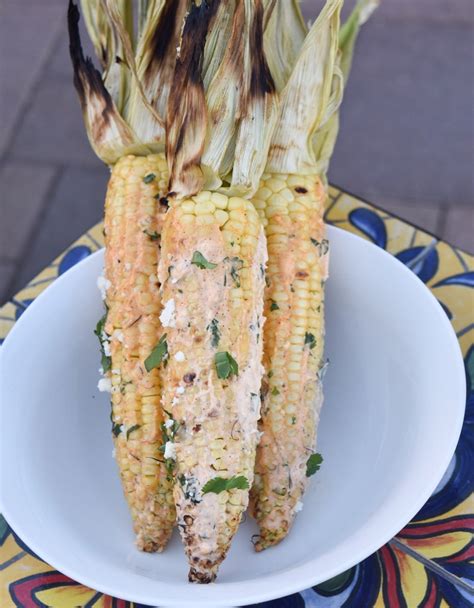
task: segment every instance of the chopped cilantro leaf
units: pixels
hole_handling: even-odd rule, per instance
[[[119,437],[118,436],[122,431],[122,425],[117,423],[113,422],[112,427],[112,432],[115,437]]]
[[[201,269],[213,269],[217,267],[217,264],[208,261],[201,252],[197,251],[195,251],[192,258],[191,263],[197,266]]]
[[[238,375],[238,365],[234,358],[227,352],[218,352],[215,356],[215,363],[217,374],[220,379],[226,379],[233,375]]]
[[[305,339],[304,343],[305,345],[309,345],[309,348],[312,349],[316,346],[316,340],[315,336],[311,333],[310,332],[306,332],[305,335]]]
[[[168,355],[168,348],[166,340],[166,334],[164,334],[148,357],[146,359],[144,363],[145,367],[148,372],[157,367],[162,361],[167,359]]]
[[[131,433],[135,432],[134,431],[139,429],[141,425],[136,424],[129,428],[126,433],[126,439],[128,440]]]
[[[216,477],[206,482],[202,489],[202,494],[209,493],[213,493],[218,494],[223,491],[228,491],[232,489],[240,489],[244,490],[249,488],[249,482],[245,476],[234,476],[228,479],[220,477]]]
[[[217,347],[219,343],[220,337],[220,332],[218,320],[215,317],[209,324],[206,329],[211,332],[211,344],[213,347]]]
[[[146,230],[142,231],[153,241],[157,241],[160,240],[161,236],[160,235],[157,231],[151,232],[150,232]]]
[[[321,465],[323,461],[323,457],[318,453],[314,453],[307,459],[306,470],[306,476],[309,477],[315,474],[319,470]]]

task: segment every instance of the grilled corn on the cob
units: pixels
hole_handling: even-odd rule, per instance
[[[262,5],[257,1],[236,2],[228,48],[221,67],[209,84],[210,125],[209,147],[202,158],[215,173],[232,170],[220,192],[202,191],[195,195],[196,186],[204,177],[196,158],[205,122],[202,110],[203,85],[197,77],[200,23],[188,30],[187,23],[193,23],[193,11],[185,26],[176,73],[176,90],[182,91],[179,107],[169,106],[167,152],[171,170],[171,189],[177,194],[165,219],[159,275],[164,305],[170,316],[165,321],[164,333],[169,357],[164,373],[163,408],[173,435],[166,444],[165,457],[176,478],[174,492],[178,524],[190,565],[189,580],[204,583],[213,581],[246,509],[252,482],[258,433],[259,395],[261,376],[263,294],[266,254],[264,233],[252,202],[233,194],[251,191],[258,183],[264,164],[274,118],[273,85],[262,51]],[[181,133],[182,125],[194,126],[190,133],[198,134],[187,144]],[[226,115],[222,126],[218,121],[219,113]],[[240,91],[237,99],[232,98],[231,90]],[[233,75],[230,83],[225,80],[227,72]],[[229,149],[235,162],[229,166]],[[212,148],[215,139],[219,142],[217,151]],[[229,92],[219,98],[218,91]]]
[[[257,551],[277,542],[287,534],[295,513],[301,508],[301,499],[307,483],[307,461],[312,457],[322,398],[321,385],[317,379],[324,348],[324,301],[323,284],[327,274],[327,259],[328,249],[322,218],[326,193],[321,182],[316,176],[270,174],[263,176],[262,185],[253,200],[261,216],[267,238],[269,259],[265,297],[264,361],[265,375],[262,391],[263,400],[261,429],[263,433],[258,450],[255,485],[253,489],[254,514],[260,526],[260,535],[255,544]]]
[[[107,309],[102,345],[109,343],[110,361],[105,376],[111,388],[113,434],[116,454],[126,498],[130,507],[139,548],[148,551],[161,551],[171,536],[175,518],[175,510],[171,497],[172,479],[166,471],[160,450],[162,443],[161,425],[163,420],[160,404],[162,385],[158,370],[147,373],[143,362],[155,344],[160,324],[159,316],[161,311],[157,270],[160,254],[159,241],[167,202],[164,196],[167,190],[168,175],[165,158],[162,154],[145,157],[125,156],[113,168],[106,199],[104,230],[106,250],[104,279],[100,280],[102,286],[108,287],[105,292],[105,302]]]
[[[376,5],[375,0],[361,0],[344,27],[338,41],[341,0],[329,0],[305,39],[301,41],[301,20],[297,5],[293,3],[274,9],[268,20],[267,37],[269,46],[279,36],[278,49],[271,65],[278,75],[275,80],[281,90],[282,111],[271,144],[267,169],[254,201],[265,227],[268,244],[268,284],[265,294],[264,364],[265,368],[261,429],[263,433],[257,454],[255,483],[252,492],[252,509],[261,529],[254,546],[260,550],[277,543],[285,537],[297,513],[303,506],[302,499],[309,477],[318,470],[322,457],[315,452],[316,434],[323,397],[322,390],[324,335],[324,282],[327,278],[329,244],[325,236],[323,217],[326,194],[326,173],[338,130],[338,109],[359,25],[366,20]],[[281,22],[282,15],[294,35],[290,42]]]
[[[202,192],[197,196],[174,203],[167,218],[163,235],[159,274],[165,306],[170,312],[164,327],[169,358],[164,374],[163,406],[170,428],[176,429],[166,448],[177,482],[174,489],[178,524],[190,565],[190,581],[211,582],[225,556],[248,503],[248,491],[252,481],[258,435],[257,424],[260,409],[259,394],[261,375],[264,271],[266,252],[263,230],[251,202],[217,193]]]

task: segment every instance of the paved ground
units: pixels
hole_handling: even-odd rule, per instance
[[[474,86],[474,3],[470,0],[382,0],[382,6],[362,33],[357,56],[342,112],[342,130],[331,168],[330,178],[334,183],[374,202],[470,251],[474,251]],[[22,286],[86,229],[100,219],[108,171],[95,157],[88,145],[75,92],[72,86],[65,31],[65,0],[0,0],[0,244],[0,303]],[[313,14],[317,0],[305,0],[303,4],[308,18]]]

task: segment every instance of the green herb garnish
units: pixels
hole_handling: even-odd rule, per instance
[[[274,374],[273,370],[269,370],[268,375],[267,373],[268,378],[271,378]]]
[[[211,332],[211,344],[213,347],[217,347],[219,343],[220,337],[220,333],[218,320],[215,317],[209,324],[206,329]]]
[[[108,372],[111,368],[112,360],[111,362],[111,357],[105,354],[104,344],[109,336],[105,331],[105,327],[107,312],[101,318],[98,322],[94,331],[94,334],[98,337],[100,345],[101,357],[101,365],[104,373]]]
[[[137,424],[129,428],[126,433],[126,439],[128,440],[131,433],[132,433],[136,430],[137,430],[142,426]]]
[[[316,240],[318,239],[310,238],[311,241],[314,246],[318,249],[319,253],[321,256],[327,254],[329,250],[329,243],[328,239],[324,239],[321,241]]]
[[[145,368],[148,372],[157,367],[163,361],[167,359],[168,355],[168,348],[166,340],[166,334],[164,334],[159,341],[153,350],[144,362]]]
[[[202,494],[209,493],[213,493],[218,494],[224,491],[228,491],[232,489],[240,489],[244,490],[249,488],[249,483],[246,477],[241,475],[242,476],[234,476],[228,479],[220,477],[216,477],[206,482],[202,489]]]
[[[239,272],[243,267],[244,261],[238,257],[231,258],[225,258],[231,262],[231,266],[230,273],[236,287],[239,288],[241,287]]]
[[[276,386],[275,385],[272,389],[271,394],[275,396],[279,395],[280,393],[280,392]]]
[[[270,310],[272,311],[279,310],[279,307],[277,303],[273,300],[271,300]]]
[[[153,173],[149,173],[143,177],[143,181],[145,184],[149,184],[155,179],[156,175]]]
[[[321,465],[323,461],[323,457],[318,453],[313,453],[308,459],[306,465],[306,476],[309,477],[315,474],[319,470]]]
[[[305,345],[309,345],[309,348],[312,349],[316,346],[316,340],[315,336],[311,333],[310,332],[306,332],[305,335],[305,339],[304,343]]]
[[[205,258],[201,252],[197,251],[195,251],[192,258],[191,263],[197,266],[201,269],[213,269],[217,267],[217,264],[210,262]]]
[[[215,364],[218,378],[222,379],[226,379],[233,375],[238,375],[238,365],[234,358],[227,352],[219,352],[215,354]]]
[[[143,230],[143,233],[147,235],[152,241],[156,241],[160,240],[161,236],[157,231],[152,232],[146,231],[148,230]]]
[[[119,437],[118,436],[122,431],[122,425],[117,423],[113,422],[112,427],[112,432],[115,437]]]

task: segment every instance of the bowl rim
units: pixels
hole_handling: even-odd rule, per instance
[[[242,606],[287,596],[322,582],[313,568],[314,559],[308,559],[305,563],[247,580],[236,582],[219,582],[214,585],[192,586],[192,599],[188,598],[191,587],[183,585],[184,592],[176,592],[176,585],[155,581],[158,593],[153,597],[145,591],[126,589],[127,584],[119,583],[119,594],[112,584],[101,581],[100,575],[84,575],[67,566],[63,567],[60,557],[50,554],[47,544],[30,542],[23,523],[16,518],[14,510],[9,508],[8,490],[0,483],[0,510],[10,526],[34,553],[38,555],[47,563],[75,581],[100,592],[132,602],[155,605],[158,597],[164,595],[161,605],[174,606],[192,606],[196,608],[227,607],[235,606],[236,602]],[[416,514],[430,498],[448,467],[457,445],[463,424],[466,402],[466,382],[463,357],[459,342],[452,326],[442,307],[430,290],[410,269],[392,254],[364,238],[336,226],[327,225],[329,240],[334,233],[355,241],[361,246],[374,250],[407,276],[425,290],[425,294],[438,311],[440,321],[451,343],[453,374],[456,378],[457,394],[450,404],[452,418],[449,438],[444,450],[443,465],[423,481],[423,486],[408,506],[391,519],[391,525],[386,526],[384,534],[370,534],[371,538],[345,561],[343,567],[335,566],[324,574],[325,581],[358,564],[390,541]],[[103,256],[104,247],[85,258],[58,277],[43,291],[38,295],[14,325],[0,348],[0,380],[3,374],[4,362],[18,329],[35,311],[37,304],[61,287],[64,280],[71,280],[71,276],[97,257]],[[349,537],[358,535],[366,526],[369,530],[375,525],[369,521]],[[245,597],[241,599],[238,595],[245,588]],[[3,408],[4,399],[0,399],[0,415]],[[0,397],[4,391],[0,382]],[[5,465],[0,462],[0,472]]]

